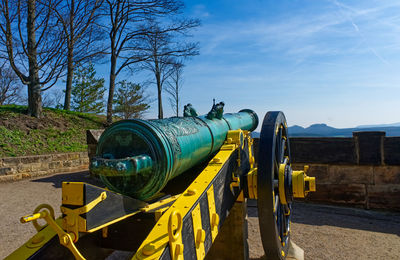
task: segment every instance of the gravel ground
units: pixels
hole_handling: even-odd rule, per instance
[[[298,203],[294,205],[291,234],[293,241],[305,251],[305,259],[400,259],[400,213],[377,212],[357,209]],[[46,203],[51,204],[56,211],[56,215],[60,214],[59,208],[61,199],[61,181],[84,181],[94,183],[91,179],[87,177],[87,172],[76,173],[58,174],[50,176],[10,183],[0,183],[0,203],[1,207],[0,212],[1,221],[0,230],[0,259],[4,258],[36,233],[32,224],[19,224],[19,218],[24,215],[30,214],[39,203]],[[263,252],[258,225],[257,210],[254,203],[250,202],[248,211],[249,221],[249,242],[251,259],[263,259]]]
[[[349,208],[311,204],[295,203],[293,209],[293,215],[291,229],[291,238],[298,246],[304,250],[305,259],[400,259],[400,213],[380,212]],[[249,238],[250,256],[254,259],[263,259],[263,253],[259,229],[256,207],[248,207]],[[250,201],[249,205],[254,205]]]

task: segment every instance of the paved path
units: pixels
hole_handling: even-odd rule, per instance
[[[306,259],[400,259],[400,214],[390,213],[383,213],[353,209],[306,204],[296,204],[293,209],[294,214],[292,224],[292,240],[304,250]],[[30,214],[39,203],[46,203],[51,204],[56,211],[56,215],[60,214],[59,208],[61,200],[61,181],[83,181],[96,183],[87,176],[87,171],[78,173],[67,173],[10,183],[0,183],[0,220],[0,260],[8,255],[36,233],[32,224],[19,224],[19,218],[24,215]],[[249,237],[250,255],[252,259],[262,259],[263,254],[258,225],[257,208],[249,206]]]

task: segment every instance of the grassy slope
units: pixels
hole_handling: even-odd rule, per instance
[[[8,106],[0,106],[0,157],[44,154],[58,152],[64,152],[85,151],[87,147],[86,142],[86,129],[98,129],[104,127],[105,117],[96,115],[46,108],[43,111],[43,118],[37,119],[26,115],[27,108],[24,106],[6,105]]]

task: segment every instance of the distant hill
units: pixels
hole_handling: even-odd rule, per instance
[[[400,136],[400,126],[392,126],[396,124],[385,126],[377,125],[363,126],[359,126],[355,128],[336,128],[329,126],[325,124],[314,124],[306,128],[296,125],[292,126],[288,128],[289,136],[308,137],[351,137],[353,132],[358,131],[382,131],[386,132],[386,136]]]
[[[382,131],[386,132],[386,136],[400,136],[400,123],[394,123],[396,124],[378,125],[372,125],[358,126],[354,128],[336,128],[329,126],[325,124],[313,124],[306,128],[296,125],[294,125],[288,128],[289,136],[296,137],[353,137],[353,132],[360,131]],[[261,134],[258,132],[253,132],[252,135],[253,138],[258,138]]]
[[[400,127],[400,122],[397,123],[387,124],[368,125],[362,125],[355,127],[358,128],[368,128],[383,127]]]

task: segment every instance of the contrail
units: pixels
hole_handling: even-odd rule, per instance
[[[340,13],[348,19],[351,23],[356,32],[360,37],[366,44],[369,50],[382,62],[387,65],[389,65],[389,62],[380,55],[378,53],[373,47],[371,47],[366,38],[362,33],[357,25],[351,17],[352,16],[348,15],[342,11],[343,7],[345,7],[351,11],[355,12],[354,11],[354,10],[346,6],[335,0],[333,0],[332,3],[334,3],[338,8]]]

